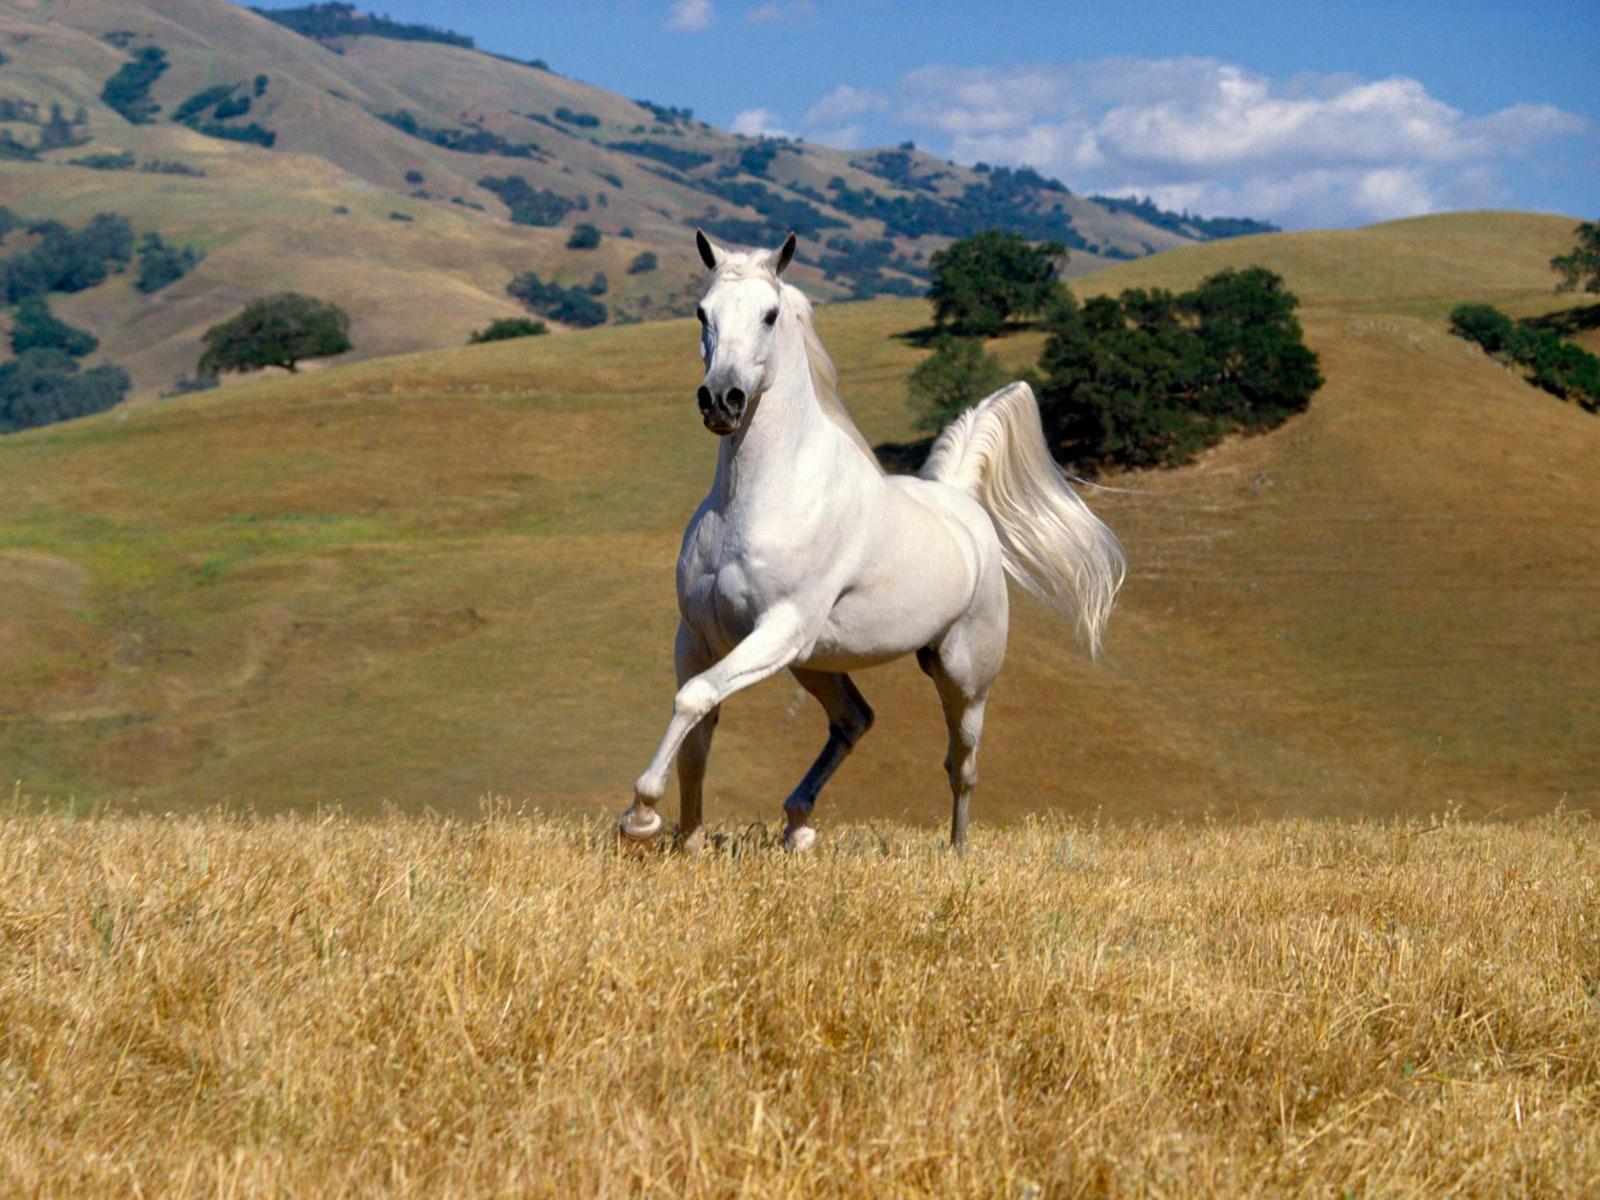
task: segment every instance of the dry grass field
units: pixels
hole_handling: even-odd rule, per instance
[[[1591,1196],[1600,1173],[1600,845],[1588,818],[1558,815],[1524,824],[1296,821],[1108,828],[1051,818],[977,833],[968,856],[953,858],[927,830],[881,825],[837,828],[808,860],[789,859],[751,828],[704,856],[618,857],[604,825],[497,810],[479,819],[119,815],[89,819],[15,798],[0,810],[0,1192],[8,1196],[558,1196],[562,1197]]]

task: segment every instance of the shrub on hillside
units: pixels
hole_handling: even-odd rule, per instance
[[[601,234],[597,227],[589,223],[580,223],[573,228],[566,244],[567,248],[572,249],[584,250],[597,248],[601,241]]]
[[[350,349],[348,316],[334,305],[297,293],[283,293],[254,300],[237,316],[208,329],[203,336],[205,348],[196,368],[199,375],[214,375],[230,371],[244,371],[270,366],[281,366],[294,373],[300,361],[342,353]]]
[[[1490,354],[1501,354],[1508,351],[1516,335],[1516,328],[1510,317],[1488,304],[1461,304],[1450,313],[1450,331],[1457,336],[1475,342]]]
[[[549,189],[533,189],[520,174],[503,177],[484,176],[478,180],[478,185],[494,193],[507,205],[513,223],[542,227],[554,226],[569,212],[578,206],[574,201]]]
[[[305,36],[318,39],[369,36],[396,40],[434,42],[470,49],[476,45],[471,37],[420,23],[405,23],[387,17],[360,13],[353,4],[339,0],[329,2],[274,9],[252,8],[253,12]]]
[[[130,382],[126,371],[110,363],[83,371],[70,355],[54,349],[31,349],[0,365],[0,435],[87,415],[113,407],[126,395]]]
[[[102,212],[91,219],[82,229],[74,230],[54,221],[37,222],[28,228],[40,238],[37,244],[0,260],[0,300],[11,305],[28,296],[52,292],[76,292],[99,285],[113,270],[121,270],[132,258],[133,228],[124,217]]]
[[[497,319],[484,329],[472,332],[469,337],[469,344],[476,344],[534,336],[540,336],[548,333],[548,327],[541,321],[519,317]]]
[[[599,325],[607,319],[607,310],[604,304],[596,300],[582,287],[566,287],[553,281],[543,281],[535,272],[529,271],[516,276],[508,286],[508,292],[535,312],[562,323],[583,327]]]
[[[136,169],[137,159],[131,151],[121,152],[100,152],[68,160],[69,164],[93,169],[111,171]]]
[[[657,269],[658,265],[657,257],[652,251],[643,251],[633,258],[626,269],[629,275],[649,272]]]
[[[139,264],[135,287],[142,293],[153,293],[185,276],[204,258],[204,252],[191,245],[176,246],[165,242],[158,233],[150,232],[141,241],[138,248]]]
[[[93,352],[98,347],[98,340],[89,332],[72,326],[58,319],[51,312],[43,294],[24,298],[18,305],[13,315],[10,341],[13,352],[19,355],[35,349],[54,350],[75,358],[83,357]]]
[[[1600,413],[1600,359],[1565,339],[1549,324],[1550,318],[1535,318],[1517,323],[1492,306],[1481,304],[1462,304],[1452,311],[1450,318],[1451,333],[1479,344],[1487,353],[1527,368],[1529,381],[1544,390],[1578,404],[1587,411]]]
[[[1009,320],[1047,309],[1059,291],[1057,260],[1067,255],[1066,247],[1056,241],[1031,244],[1022,236],[991,229],[956,242],[933,254],[930,260],[933,282],[928,294],[934,305],[936,324],[963,336],[993,336],[1001,332]]]
[[[160,107],[148,98],[149,89],[167,68],[165,52],[158,47],[144,47],[108,79],[101,92],[101,100],[131,123],[138,124],[152,123]]]
[[[1274,272],[1256,267],[1221,272],[1180,296],[1161,289],[1124,291],[1119,298],[1096,297],[1081,307],[1065,291],[1046,320],[1051,333],[1039,364],[1046,375],[1039,397],[1047,429],[1063,458],[1079,463],[1138,467],[1179,464],[1231,432],[1264,432],[1303,409],[1322,382],[1315,354],[1304,345],[1301,328],[1293,313],[1298,302]]]

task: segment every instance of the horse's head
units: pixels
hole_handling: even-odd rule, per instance
[[[742,425],[750,404],[771,386],[772,363],[782,292],[777,278],[792,260],[797,243],[792,232],[778,250],[765,252],[736,252],[714,245],[703,232],[697,231],[696,242],[701,258],[713,276],[696,312],[702,326],[701,351],[707,372],[696,396],[706,428],[722,437],[733,433]]]

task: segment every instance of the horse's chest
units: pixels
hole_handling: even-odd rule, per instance
[[[764,539],[745,530],[727,526],[711,514],[688,537],[679,566],[679,598],[683,618],[709,641],[730,646],[747,637],[763,613],[790,594],[796,585],[782,539]]]

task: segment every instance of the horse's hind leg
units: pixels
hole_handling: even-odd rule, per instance
[[[945,765],[952,793],[951,846],[959,852],[965,848],[970,800],[978,779],[977,760],[989,690],[998,674],[1005,648],[1007,613],[1002,583],[998,602],[970,614],[968,619],[952,629],[937,646],[917,652],[919,666],[934,680],[941,702],[948,731],[948,750]]]
[[[970,798],[977,782],[977,756],[985,714],[987,691],[970,696],[940,671],[933,674],[939,691],[948,730],[948,749],[945,765],[952,793],[951,845],[959,852],[965,848]]]
[[[874,721],[874,713],[848,675],[795,668],[792,672],[798,682],[820,702],[829,717],[828,740],[809,770],[785,802],[786,827],[783,842],[790,851],[805,852],[815,843],[815,831],[810,824],[810,816],[820,791]]]

